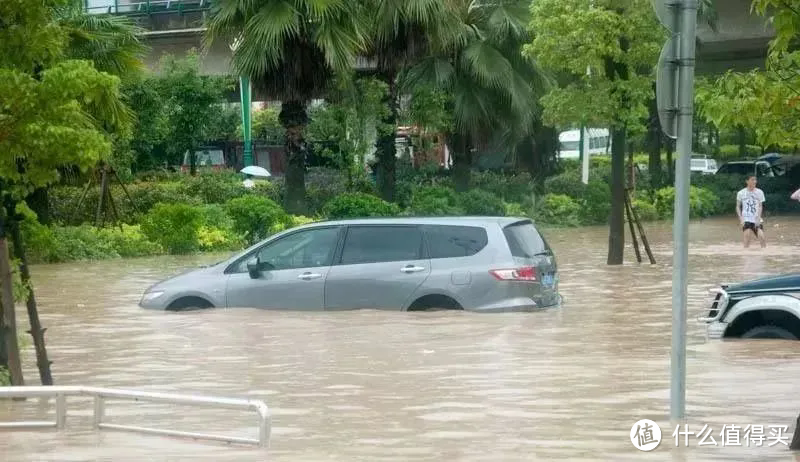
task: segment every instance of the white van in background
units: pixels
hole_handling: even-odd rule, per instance
[[[586,131],[588,135],[588,151],[590,156],[597,155],[606,155],[610,153],[611,145],[610,133],[608,129],[600,128],[588,128]],[[559,135],[559,158],[564,159],[578,159],[580,156],[580,129],[575,129],[562,132]]]

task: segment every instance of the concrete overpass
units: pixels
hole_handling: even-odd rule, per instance
[[[132,18],[146,30],[144,37],[151,50],[145,62],[153,70],[163,55],[168,53],[180,56],[192,48],[202,49],[203,21],[212,0],[86,0],[87,11],[94,13],[124,14]],[[722,73],[729,69],[744,70],[763,67],[767,53],[768,43],[775,34],[764,18],[750,12],[751,0],[716,0],[715,6],[719,14],[717,33],[701,23],[698,33],[700,44],[697,51],[697,73],[702,74],[713,74]],[[201,73],[208,75],[221,75],[230,74],[231,51],[225,44],[217,43],[201,57]],[[363,59],[357,64],[357,68],[366,70],[373,68],[370,62]]]

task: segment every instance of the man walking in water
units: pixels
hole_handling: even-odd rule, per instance
[[[766,240],[763,228],[762,219],[763,205],[765,201],[765,196],[762,190],[756,188],[757,180],[753,174],[747,177],[746,187],[737,193],[737,201],[736,210],[743,230],[744,248],[750,247],[751,233],[757,237],[760,241],[762,248],[766,247]]]

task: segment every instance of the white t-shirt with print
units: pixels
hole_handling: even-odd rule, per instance
[[[766,201],[763,191],[757,188],[751,191],[746,188],[744,188],[737,193],[737,202],[741,202],[741,210],[743,221],[758,224],[758,206]]]

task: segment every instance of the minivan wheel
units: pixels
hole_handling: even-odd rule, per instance
[[[205,309],[209,308],[213,308],[213,305],[204,299],[197,297],[183,297],[171,303],[167,309],[169,311],[189,311]]]
[[[440,295],[428,295],[416,300],[408,309],[408,311],[426,311],[449,310],[462,310],[463,308],[458,302],[448,296]]]
[[[761,325],[753,328],[745,332],[740,338],[765,339],[777,339],[798,340],[797,336],[791,332],[783,328],[772,325]]]

